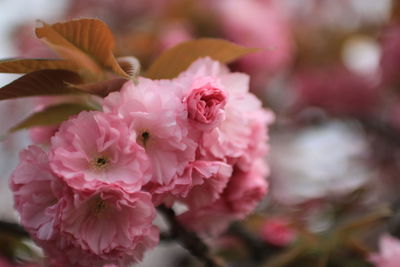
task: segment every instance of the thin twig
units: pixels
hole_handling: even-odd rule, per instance
[[[196,257],[201,261],[208,267],[221,267],[224,265],[219,262],[216,258],[211,255],[208,247],[196,234],[185,229],[176,219],[175,213],[173,210],[162,205],[158,209],[163,215],[168,222],[170,226],[170,237],[180,242],[192,255]]]

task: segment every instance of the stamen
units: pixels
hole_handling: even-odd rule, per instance
[[[138,143],[144,147],[146,147],[147,143],[150,138],[150,133],[147,131],[143,131],[137,138],[137,143]]]
[[[105,157],[103,156],[99,156],[97,157],[93,160],[93,164],[95,168],[100,170],[105,169],[108,165],[109,160]]]
[[[91,206],[91,210],[93,214],[93,215],[98,216],[106,210],[107,206],[104,200],[97,196],[92,201]]]

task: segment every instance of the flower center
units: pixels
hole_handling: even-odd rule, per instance
[[[142,131],[140,135],[138,135],[137,139],[137,143],[143,146],[144,147],[146,147],[147,144],[149,139],[150,139],[150,133],[147,131]]]
[[[104,212],[106,210],[107,206],[104,200],[98,196],[94,198],[90,206],[90,209],[93,215],[98,216]]]
[[[96,169],[101,170],[105,169],[108,165],[109,161],[107,158],[108,157],[103,156],[100,156],[96,157],[93,161],[93,165],[95,168]]]

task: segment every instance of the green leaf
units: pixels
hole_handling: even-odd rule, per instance
[[[207,38],[200,39],[184,42],[164,52],[150,67],[145,74],[146,77],[153,79],[170,79],[175,77],[180,73],[188,68],[192,62],[199,58],[208,56],[215,60],[225,63],[231,62],[249,53],[257,51],[259,49],[243,47],[227,41],[219,39]]]
[[[71,116],[79,113],[86,110],[93,110],[93,108],[86,105],[73,103],[64,103],[61,104],[50,106],[43,110],[39,112],[33,114],[9,130],[10,132],[14,132],[19,130],[36,126],[43,126],[56,125],[61,123],[66,120]]]
[[[66,70],[40,70],[33,72],[29,73],[15,80],[9,84],[5,86],[0,89],[0,100],[10,99],[22,97],[26,97],[44,95],[52,95],[67,94],[76,93],[77,91],[70,88],[68,84],[78,84],[82,82],[82,80],[80,76],[74,72]]]

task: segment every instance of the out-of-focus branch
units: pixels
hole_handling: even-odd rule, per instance
[[[170,234],[168,237],[176,240],[194,256],[204,263],[208,267],[220,267],[225,266],[217,258],[212,256],[208,247],[196,234],[185,229],[176,219],[175,212],[171,209],[161,205],[158,209],[163,215],[168,222],[170,226]]]
[[[399,132],[391,126],[384,122],[377,120],[368,120],[364,119],[359,121],[362,123],[366,130],[383,139],[393,145],[400,146],[400,143]]]
[[[374,212],[365,216],[355,220],[347,224],[340,227],[336,230],[338,235],[342,236],[343,237],[350,237],[350,235],[358,231],[362,231],[366,229],[367,229],[383,220],[386,220],[392,216],[393,214],[392,210],[389,207],[383,206],[381,207],[380,207]]]
[[[28,232],[26,232],[24,228],[18,224],[9,222],[1,221],[0,222],[0,233],[5,233],[10,234],[16,237],[25,238],[29,238],[29,236]]]
[[[244,228],[241,224],[235,222],[230,226],[228,230],[228,234],[230,234],[238,238],[245,244],[248,249],[250,254],[251,254],[252,258],[255,262],[261,262],[268,258],[272,255],[282,250],[282,248],[270,245],[269,246],[266,242],[255,236]]]

